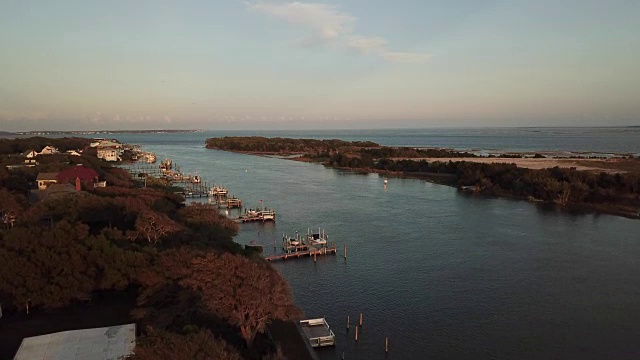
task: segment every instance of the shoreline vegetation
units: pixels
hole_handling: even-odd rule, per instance
[[[640,217],[640,159],[627,154],[615,158],[574,156],[569,158],[545,156],[539,153],[527,154],[507,154],[483,156],[473,153],[442,149],[382,146],[368,141],[356,141],[278,138],[271,138],[253,136],[211,138],[206,140],[206,148],[263,156],[277,156],[291,160],[318,163],[328,167],[366,173],[376,173],[391,176],[418,178],[433,182],[456,187],[462,190],[478,194],[526,200],[538,203],[552,204],[570,210],[604,213],[636,219]]]
[[[162,181],[144,181],[98,158],[89,138],[38,138],[0,140],[0,277],[0,301],[3,313],[0,319],[0,358],[13,358],[23,338],[66,330],[117,325],[135,322],[140,333],[132,359],[264,359],[281,360],[296,354],[285,354],[266,336],[266,329],[276,323],[299,319],[303,314],[295,304],[288,284],[277,271],[252,249],[244,248],[233,240],[239,225],[219,213],[216,207],[200,204],[188,204]],[[92,175],[87,180],[74,176],[67,181],[57,176],[57,182],[44,190],[38,190],[40,175],[66,171]],[[37,155],[35,165],[15,166],[34,151],[39,152],[47,146],[53,146],[62,151],[75,149],[82,154]],[[106,187],[96,186],[105,181]]]

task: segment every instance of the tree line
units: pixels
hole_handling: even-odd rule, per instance
[[[220,214],[216,207],[197,204],[185,206],[184,199],[159,182],[145,188],[125,171],[83,154],[77,161],[95,169],[108,184],[106,188],[88,188],[81,192],[53,195],[33,204],[28,201],[28,191],[35,187],[35,177],[38,172],[59,170],[74,165],[63,162],[10,170],[0,169],[0,211],[15,213],[15,221],[2,227],[0,233],[0,298],[5,314],[34,312],[43,309],[63,308],[87,301],[100,292],[134,290],[139,294],[131,315],[144,334],[136,348],[136,359],[178,359],[182,358],[231,359],[255,359],[271,353],[273,359],[283,359],[283,355],[261,341],[255,346],[257,337],[263,338],[267,324],[273,320],[292,320],[302,315],[294,303],[288,284],[270,265],[252,251],[246,250],[232,240],[239,230],[237,224]]]

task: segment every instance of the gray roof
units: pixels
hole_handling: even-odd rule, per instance
[[[122,359],[126,356],[132,354],[135,347],[135,323],[116,326],[68,331],[32,337],[23,339],[22,344],[13,360],[111,360]]]
[[[43,180],[56,180],[56,178],[58,174],[57,172],[51,172],[49,173],[39,173],[36,180],[38,181]]]

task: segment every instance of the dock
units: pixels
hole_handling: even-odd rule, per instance
[[[245,213],[239,216],[238,218],[234,219],[236,222],[240,222],[242,223],[246,222],[263,221],[261,222],[270,221],[275,221],[276,215],[274,210],[266,209],[245,209]]]
[[[300,325],[302,329],[305,336],[309,342],[312,347],[335,346],[335,335],[327,323],[325,318],[317,318],[315,319],[308,319],[300,321]]]
[[[312,256],[333,254],[337,254],[337,243],[327,247],[323,247],[317,248],[313,246],[308,247],[308,250],[291,252],[289,253],[283,253],[274,255],[266,256],[265,260],[269,261],[284,260],[292,258],[298,258],[306,256]]]
[[[314,262],[317,255],[337,254],[337,244],[334,242],[329,244],[328,236],[324,230],[318,228],[318,233],[312,233],[309,229],[305,237],[296,232],[292,238],[283,233],[282,244],[283,253],[265,257],[266,261],[281,260],[285,260],[291,258],[298,258],[304,256],[314,256]],[[275,247],[275,240],[274,242],[274,249]]]

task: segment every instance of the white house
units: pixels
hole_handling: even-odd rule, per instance
[[[82,155],[77,151],[73,150],[70,150],[66,151],[66,154],[74,156],[78,156]]]
[[[52,146],[47,146],[41,150],[39,154],[42,155],[48,155],[55,154],[59,153],[58,149]]]
[[[121,160],[120,156],[120,152],[118,148],[110,146],[106,147],[100,146],[97,149],[97,157],[106,161],[119,161]]]

